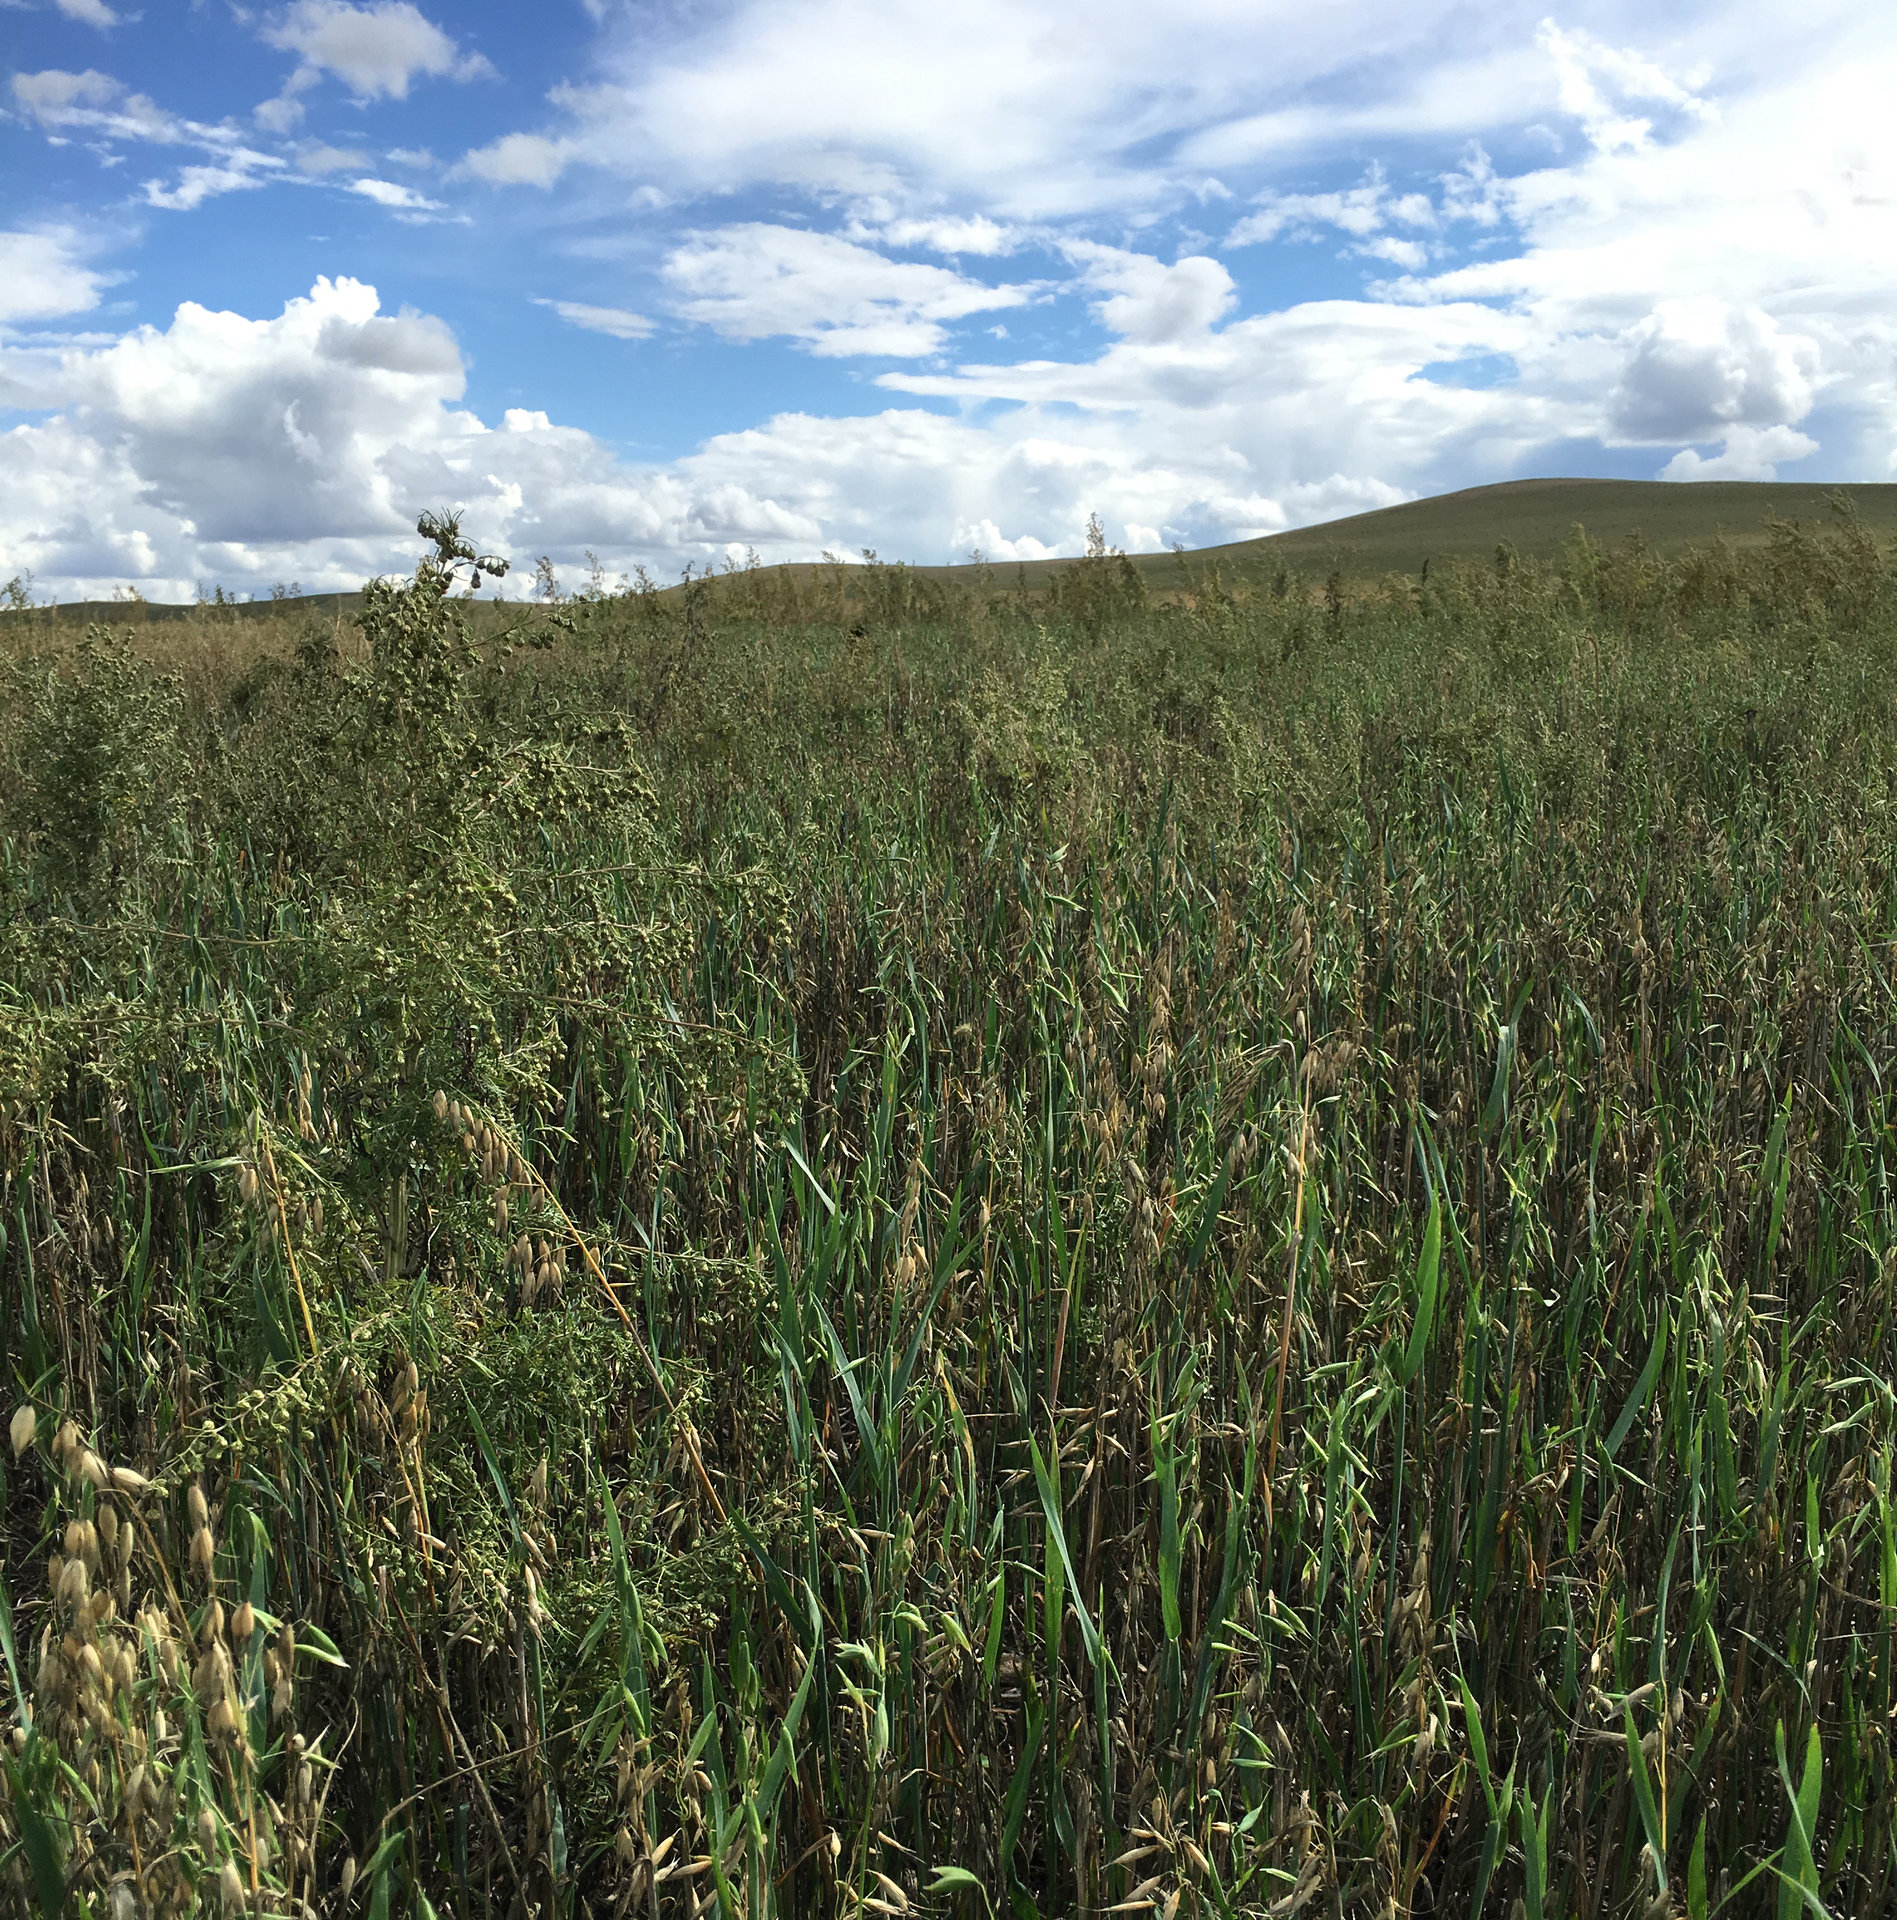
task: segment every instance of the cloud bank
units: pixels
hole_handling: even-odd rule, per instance
[[[186,597],[199,580],[260,584],[294,575],[306,584],[340,588],[407,563],[419,509],[461,504],[489,544],[571,560],[589,546],[617,565],[720,555],[749,547],[807,554],[886,541],[889,526],[946,526],[954,552],[980,546],[995,558],[1039,557],[1098,508],[1138,545],[1157,546],[1168,529],[1242,535],[1400,497],[1391,487],[1328,475],[1315,484],[1286,476],[1280,497],[1259,492],[1244,461],[1223,450],[1206,461],[1186,434],[1158,454],[1114,416],[998,426],[897,405],[846,421],[793,413],[708,441],[695,455],[662,468],[628,468],[587,432],[521,409],[486,424],[461,405],[466,373],[453,335],[432,316],[382,313],[374,289],[349,279],[325,280],[262,322],[186,304],[166,330],[145,329],[105,346],[7,352],[23,398],[46,412],[0,439],[12,486],[0,515],[0,550],[38,576],[90,594],[136,579],[155,597]],[[1054,541],[1024,533],[1028,524],[1048,526]]]
[[[1655,21],[1609,0],[1582,27],[1509,4],[1482,11],[1352,0],[1328,10],[1191,0],[1169,14],[1106,0],[1083,32],[1043,0],[982,0],[952,13],[911,0],[740,0],[717,14],[604,11],[588,64],[523,116],[516,99],[441,168],[419,147],[272,139],[333,81],[363,108],[494,71],[408,1],[299,0],[259,30],[295,63],[282,94],[249,122],[189,120],[92,65],[13,75],[13,116],[49,138],[177,158],[137,190],[149,209],[201,219],[295,183],[407,220],[520,221],[497,257],[520,302],[636,357],[694,346],[775,356],[788,403],[675,459],[637,463],[534,397],[535,368],[513,369],[529,404],[478,415],[453,314],[387,313],[367,277],[335,273],[247,315],[193,305],[115,339],[45,330],[97,312],[113,276],[71,221],[0,234],[0,560],[70,594],[135,579],[151,595],[290,577],[335,586],[405,563],[420,508],[459,503],[482,538],[516,552],[670,571],[753,546],[772,559],[867,546],[921,560],[1077,552],[1090,511],[1129,549],[1240,538],[1439,489],[1592,459],[1670,479],[1897,475],[1897,138],[1884,105],[1897,82],[1897,26],[1820,0],[1793,29],[1760,0]],[[855,403],[797,404],[798,365],[838,369]]]

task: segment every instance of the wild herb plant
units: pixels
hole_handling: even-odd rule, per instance
[[[1883,556],[1849,526],[1663,562],[1633,547],[1328,591],[1288,577],[1251,596],[1191,570],[1150,604],[1104,551],[1041,600],[956,591],[896,567],[746,574],[492,614],[458,592],[480,557],[443,521],[413,581],[372,590],[356,636],[280,629],[243,661],[22,625],[0,728],[0,1344],[18,1406],[5,1452],[0,1903],[13,1914],[1010,1914],[1874,1914],[1893,1900],[1893,1134],[1897,596]]]

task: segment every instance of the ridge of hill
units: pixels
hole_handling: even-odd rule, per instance
[[[1600,545],[1615,546],[1636,535],[1661,553],[1675,553],[1722,536],[1739,546],[1763,543],[1771,521],[1827,522],[1842,499],[1880,539],[1897,536],[1897,484],[1863,483],[1832,486],[1806,482],[1678,482],[1556,478],[1519,480],[1459,490],[1257,539],[1203,550],[1192,557],[1249,575],[1287,563],[1306,571],[1336,566],[1350,575],[1416,572],[1431,558],[1489,558],[1504,540],[1526,558],[1553,560],[1578,524]]]
[[[1251,539],[1196,550],[1129,556],[1150,587],[1163,592],[1179,583],[1182,558],[1196,570],[1215,564],[1228,586],[1270,579],[1281,569],[1370,580],[1389,573],[1419,573],[1429,561],[1490,558],[1504,541],[1526,559],[1553,560],[1577,525],[1598,543],[1612,547],[1637,536],[1664,555],[1723,537],[1739,547],[1763,543],[1773,521],[1825,522],[1844,501],[1879,539],[1897,538],[1897,483],[1678,482],[1536,477],[1482,485]],[[111,600],[69,603],[56,609],[59,618],[127,622],[221,613],[245,620],[286,613],[353,617],[362,596],[351,591],[209,606]],[[913,573],[961,585],[1038,592],[1073,560],[1062,558],[1026,562],[914,566]],[[825,571],[821,563],[788,563],[761,571],[795,578]]]
[[[1174,585],[1181,556],[1196,570],[1215,564],[1228,585],[1270,578],[1281,565],[1309,575],[1338,571],[1353,579],[1421,571],[1429,561],[1490,558],[1504,541],[1525,558],[1553,561],[1577,525],[1601,545],[1615,546],[1636,535],[1665,555],[1724,537],[1739,546],[1762,544],[1772,521],[1826,522],[1844,499],[1879,539],[1897,537],[1897,484],[1876,483],[1676,482],[1556,478],[1516,480],[1468,488],[1274,534],[1186,552],[1129,556],[1152,588]],[[998,582],[1039,587],[1071,560],[1051,560],[994,568]],[[977,569],[965,566],[916,569],[941,578],[969,578]]]

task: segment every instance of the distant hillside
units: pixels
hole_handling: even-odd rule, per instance
[[[1353,576],[1419,571],[1428,558],[1489,557],[1505,539],[1525,557],[1553,559],[1577,523],[1596,541],[1610,546],[1637,534],[1663,553],[1709,542],[1722,534],[1738,545],[1763,542],[1768,520],[1827,521],[1835,496],[1844,495],[1881,540],[1897,534],[1897,484],[1824,485],[1805,483],[1623,481],[1600,479],[1528,479],[1462,490],[1260,539],[1200,551],[1194,563],[1216,560],[1234,576],[1253,576],[1287,562],[1305,572],[1338,568]],[[1141,559],[1147,570],[1164,571],[1166,556]]]
[[[1192,551],[1186,556],[1195,570],[1215,562],[1228,584],[1269,578],[1282,564],[1309,575],[1337,570],[1353,578],[1420,572],[1426,561],[1459,558],[1490,559],[1504,540],[1526,558],[1554,559],[1577,523],[1598,543],[1614,545],[1637,533],[1659,551],[1674,552],[1724,536],[1740,546],[1764,541],[1768,520],[1826,521],[1834,498],[1843,494],[1881,540],[1897,536],[1897,484],[1824,485],[1803,483],[1621,481],[1602,479],[1529,479],[1470,488],[1266,537]],[[1135,563],[1154,588],[1163,590],[1178,583],[1178,555],[1135,555]],[[1013,584],[1023,573],[1031,590],[1070,561],[1050,561],[995,568],[997,583]],[[969,580],[973,567],[920,569],[939,577]]]
[[[221,604],[107,600],[65,602],[49,607],[36,608],[24,617],[37,620],[52,614],[63,622],[96,622],[120,626],[191,619],[200,622],[228,621],[237,624],[248,624],[277,617],[315,615],[353,619],[363,600],[360,591],[300,595]]]
[[[1663,553],[1725,537],[1739,545],[1762,542],[1770,519],[1825,521],[1837,496],[1844,496],[1881,540],[1897,537],[1897,484],[1720,482],[1680,483],[1599,479],[1527,479],[1476,487],[1265,537],[1192,551],[1185,556],[1195,571],[1215,562],[1229,585],[1268,579],[1283,565],[1310,576],[1337,571],[1352,579],[1421,571],[1426,561],[1490,557],[1504,540],[1525,557],[1552,560],[1577,524],[1598,542],[1611,546],[1637,534]],[[57,610],[61,619],[131,622],[195,615],[246,620],[287,613],[353,617],[361,602],[359,593],[329,594],[214,608],[106,601],[72,603]],[[976,566],[917,566],[916,573],[962,585],[1041,589],[1070,559]],[[1180,584],[1180,555],[1134,555],[1134,562],[1156,592]],[[806,564],[764,570],[806,576],[823,570]]]

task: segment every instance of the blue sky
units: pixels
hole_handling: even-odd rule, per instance
[[[1537,5],[1103,0],[1083,13],[1037,0],[755,0],[477,5],[0,0],[0,578],[30,570],[42,595],[345,584],[405,563],[420,508],[458,503],[482,541],[571,570],[592,550],[609,570],[876,549],[918,561],[1078,552],[1090,512],[1130,550],[1241,538],[1447,488],[1530,474],[1897,479],[1897,141],[1890,132],[1897,26],[1861,5]]]

